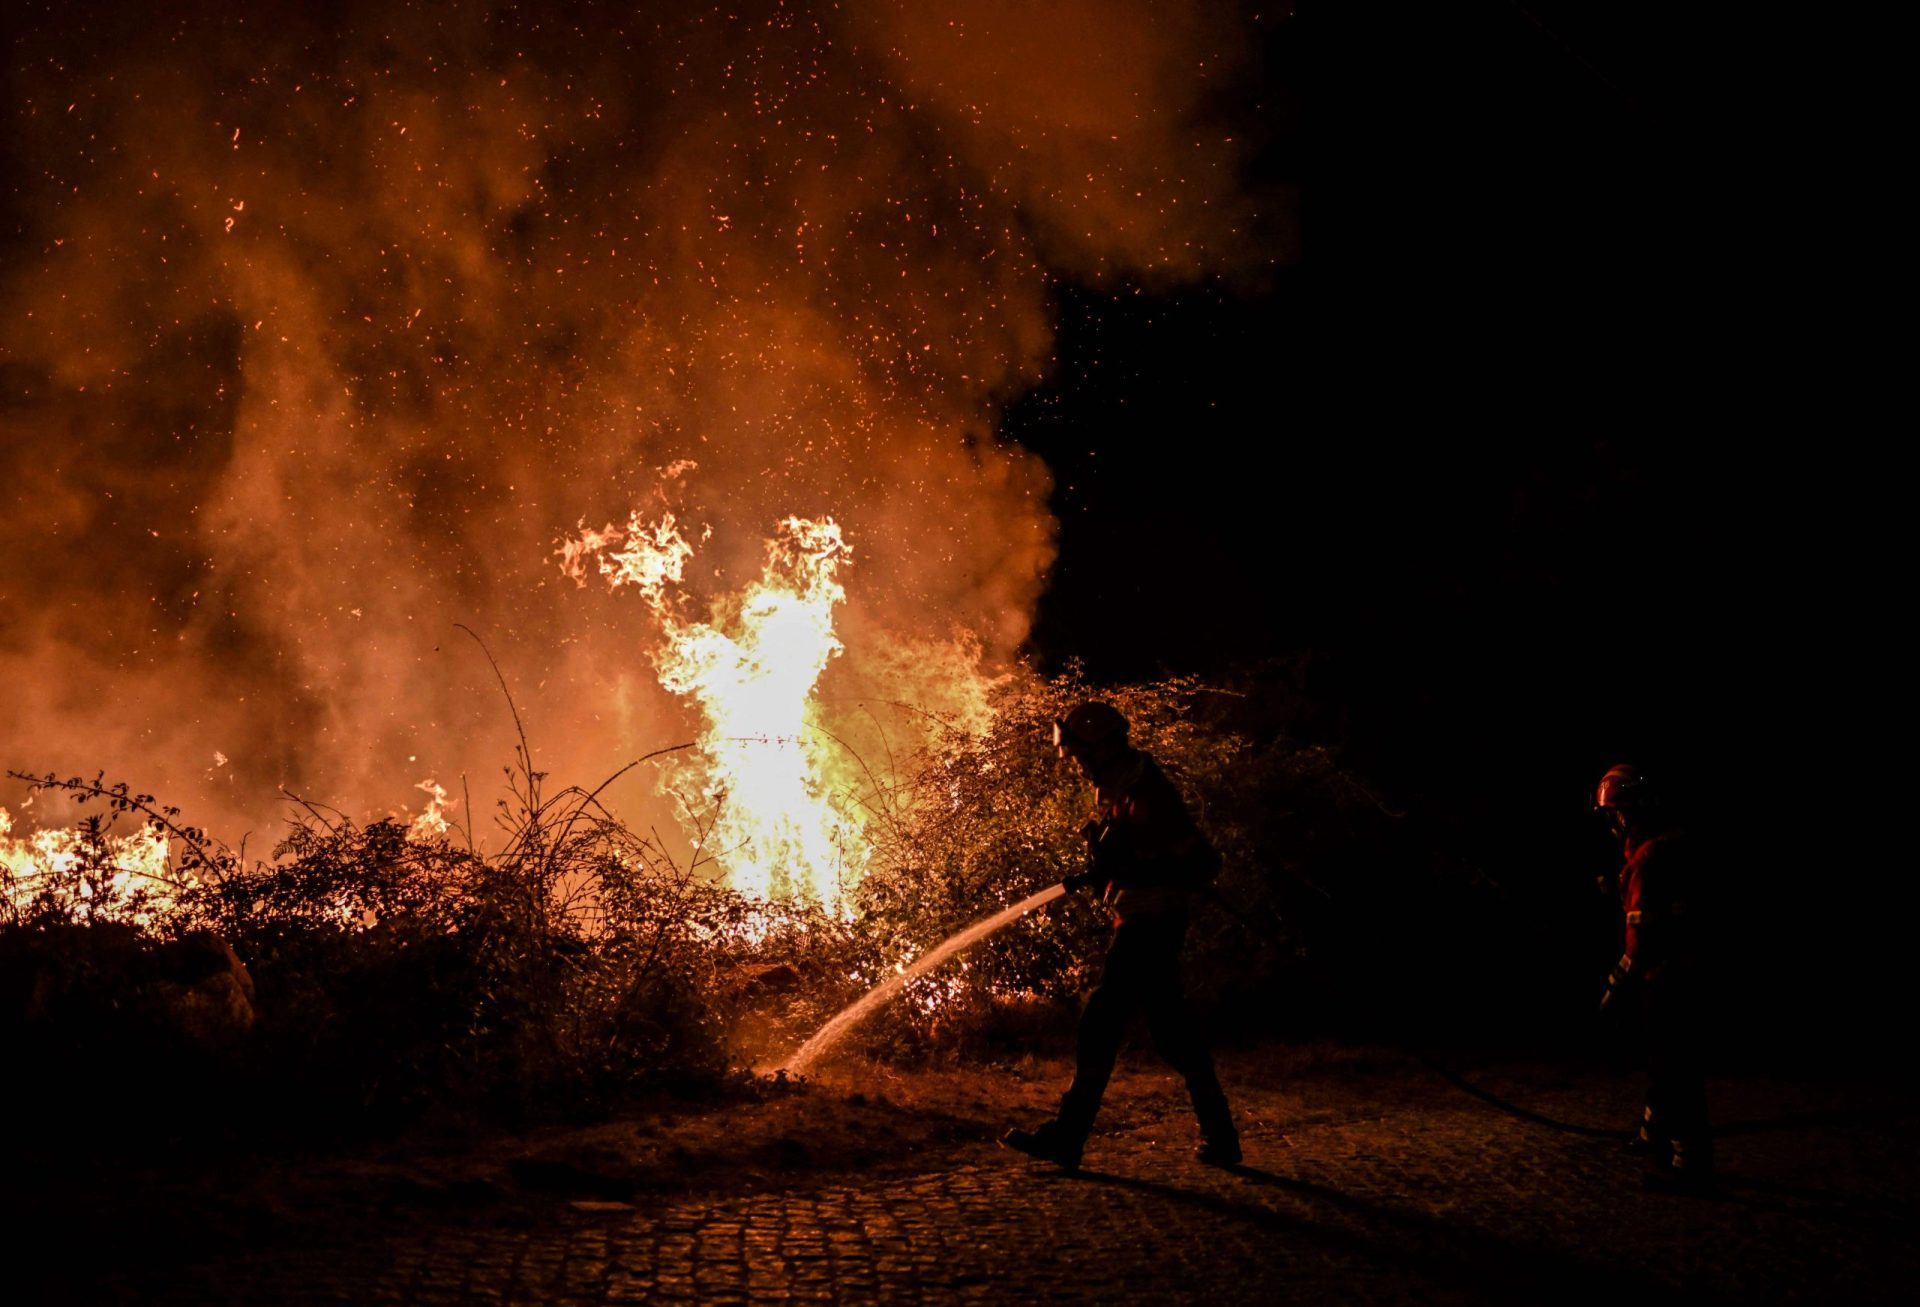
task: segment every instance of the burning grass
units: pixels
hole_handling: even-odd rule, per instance
[[[1002,688],[988,731],[943,730],[886,769],[863,767],[870,852],[850,913],[736,893],[702,854],[680,862],[603,806],[600,788],[551,788],[522,741],[490,834],[449,823],[359,822],[314,803],[300,803],[272,856],[249,861],[125,786],[47,775],[34,783],[104,808],[50,858],[10,857],[0,899],[11,1040],[42,1073],[12,1082],[63,1111],[76,1078],[112,1094],[162,1081],[217,1083],[226,1110],[249,1103],[346,1122],[468,1109],[539,1115],[598,1107],[642,1084],[720,1083],[741,1067],[779,1059],[843,1006],[945,938],[1072,871],[1087,797],[1043,745],[1047,724],[1088,687],[1071,675]],[[1202,912],[1195,934],[1197,992],[1210,1004],[1264,1002],[1299,952],[1291,907],[1297,892],[1271,804],[1288,786],[1326,813],[1380,812],[1321,752],[1237,733],[1220,711],[1234,700],[1178,679],[1106,691],[1136,723],[1137,737],[1198,800],[1201,818],[1228,858],[1220,889],[1234,911]],[[1100,955],[1105,919],[1086,901],[1062,900],[1016,923],[923,978],[851,1035],[848,1051],[901,1062],[1059,1044]],[[181,1021],[178,1001],[211,975],[158,977],[165,951],[212,940],[244,963],[244,1006],[228,987],[225,1020]]]

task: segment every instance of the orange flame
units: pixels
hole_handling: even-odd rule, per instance
[[[845,913],[866,864],[863,819],[855,806],[837,801],[836,760],[829,741],[817,731],[811,694],[829,661],[843,650],[833,628],[834,610],[846,596],[837,574],[851,554],[835,521],[788,517],[770,542],[761,577],[741,593],[716,600],[706,622],[683,619],[676,589],[694,552],[669,512],[651,524],[635,511],[626,526],[585,531],[559,547],[562,570],[584,585],[590,556],[611,586],[634,585],[660,620],[664,641],[653,657],[662,687],[697,704],[704,718],[698,755],[663,778],[663,786],[676,790],[690,782],[699,796],[698,810],[687,814],[697,829],[708,812],[713,821],[702,837],[702,854],[720,863],[734,888],[759,899],[808,901]]]
[[[445,789],[431,777],[414,786],[429,796],[427,806],[409,821],[407,828],[408,839],[425,842],[446,838],[452,828],[446,814],[458,805],[459,801],[450,798]]]
[[[13,834],[14,819],[5,808],[0,808],[0,891],[17,911],[26,909],[45,892],[58,897],[69,895],[85,903],[90,911],[144,921],[150,913],[132,910],[136,897],[144,892],[154,905],[170,899],[173,880],[169,872],[169,839],[148,826],[129,836],[105,835],[99,848],[90,848],[87,833],[76,828],[42,828],[20,837]],[[90,859],[95,863],[93,875],[83,874]]]

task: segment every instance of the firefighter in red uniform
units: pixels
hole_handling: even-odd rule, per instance
[[[1181,955],[1193,893],[1204,890],[1218,869],[1220,858],[1192,818],[1177,789],[1150,756],[1129,746],[1126,718],[1108,703],[1081,703],[1055,723],[1054,742],[1062,758],[1072,758],[1096,788],[1097,814],[1082,830],[1089,844],[1088,869],[1068,880],[1069,888],[1098,888],[1116,923],[1100,982],[1087,1000],[1078,1026],[1075,1075],[1055,1117],[1032,1130],[1013,1129],[1002,1138],[1006,1146],[1071,1169],[1077,1167],[1130,1019],[1143,1009],[1158,1053],[1185,1079],[1203,1138],[1195,1156],[1208,1165],[1234,1166],[1242,1159],[1238,1136],[1208,1048],[1188,1010],[1181,979]]]
[[[1628,1148],[1647,1160],[1649,1185],[1666,1188],[1700,1188],[1712,1182],[1713,1166],[1701,1054],[1701,964],[1697,893],[1701,891],[1695,853],[1659,791],[1632,765],[1610,768],[1597,787],[1593,805],[1623,844],[1625,861],[1616,879],[1625,925],[1623,953],[1610,974],[1599,1007],[1613,1013],[1635,997],[1643,1020],[1647,1065],[1647,1100],[1642,1122]]]

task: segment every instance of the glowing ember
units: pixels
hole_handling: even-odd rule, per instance
[[[760,898],[808,900],[843,913],[864,868],[866,848],[858,809],[834,802],[834,746],[813,728],[811,694],[828,661],[843,649],[833,629],[834,609],[846,596],[836,574],[850,554],[835,521],[788,517],[769,546],[761,577],[741,593],[716,600],[706,621],[684,620],[676,590],[693,551],[669,512],[651,524],[635,512],[627,526],[585,531],[558,549],[563,570],[583,584],[590,556],[611,586],[634,585],[659,618],[664,639],[654,658],[662,687],[697,704],[704,719],[698,757],[663,779],[668,788],[696,785],[703,811],[687,814],[697,823],[713,813],[702,852],[721,863],[735,889]]]

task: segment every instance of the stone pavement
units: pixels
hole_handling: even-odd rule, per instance
[[[1714,1084],[1724,1194],[1711,1199],[1645,1194],[1617,1142],[1550,1127],[1489,1105],[1413,1063],[1303,1096],[1296,1084],[1250,1082],[1229,1057],[1222,1066],[1244,1129],[1247,1165],[1235,1173],[1203,1168],[1190,1158],[1191,1122],[1171,1092],[1119,1113],[1090,1145],[1084,1173],[1071,1176],[972,1139],[915,1175],[752,1192],[689,1193],[608,1204],[549,1198],[531,1208],[418,1213],[375,1230],[353,1221],[185,1266],[89,1284],[78,1274],[63,1302],[192,1304],[599,1304],[680,1301],[1243,1303],[1647,1302],[1913,1301],[1920,1288],[1913,1238],[1920,1126],[1891,1086],[1779,1084],[1756,1078]],[[1627,1075],[1562,1076],[1524,1069],[1476,1073],[1475,1082],[1537,1114],[1580,1123],[1621,1124],[1634,1116],[1637,1082]]]

